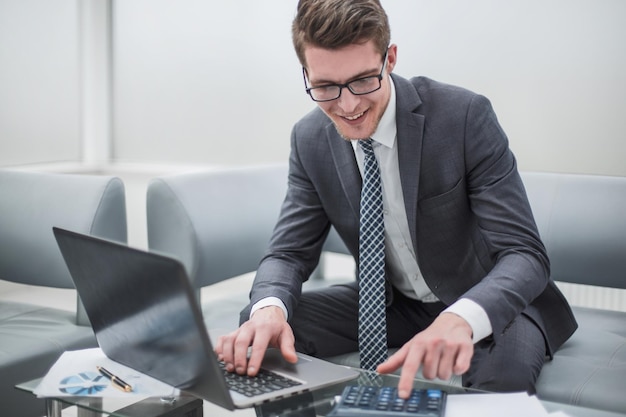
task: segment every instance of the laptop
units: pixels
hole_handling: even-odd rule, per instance
[[[296,365],[286,362],[277,349],[268,349],[262,365],[262,372],[269,372],[281,379],[276,391],[243,394],[229,387],[227,379],[236,376],[225,372],[214,351],[209,334],[204,324],[200,307],[183,265],[176,259],[152,252],[148,252],[115,242],[54,227],[54,234],[100,346],[106,356],[113,360],[205,400],[230,410],[237,408],[246,408],[353,379],[359,375],[358,371],[299,353]],[[296,381],[286,383],[283,379]]]

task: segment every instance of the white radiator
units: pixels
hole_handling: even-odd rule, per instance
[[[598,287],[576,284],[557,282],[558,287],[560,288],[569,302],[573,306],[577,306],[598,308],[621,311],[626,311],[626,290],[621,289]]]

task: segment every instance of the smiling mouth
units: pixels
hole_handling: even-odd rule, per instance
[[[361,113],[351,116],[341,116],[344,118],[350,121],[353,121],[358,119],[362,117],[365,113],[366,112],[361,112]]]

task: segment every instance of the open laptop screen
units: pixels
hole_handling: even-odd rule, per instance
[[[203,322],[200,310],[182,264],[175,259],[130,248],[116,243],[55,228],[54,233],[93,328],[100,347],[109,358],[176,387],[206,398],[208,393],[213,392],[216,398],[210,400],[229,408],[233,408],[225,382],[210,375],[222,374]]]

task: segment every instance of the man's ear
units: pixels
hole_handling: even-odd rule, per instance
[[[387,65],[387,69],[388,73],[394,72],[393,71],[397,61],[397,45],[395,44],[391,44],[388,49],[387,56],[388,63]]]

